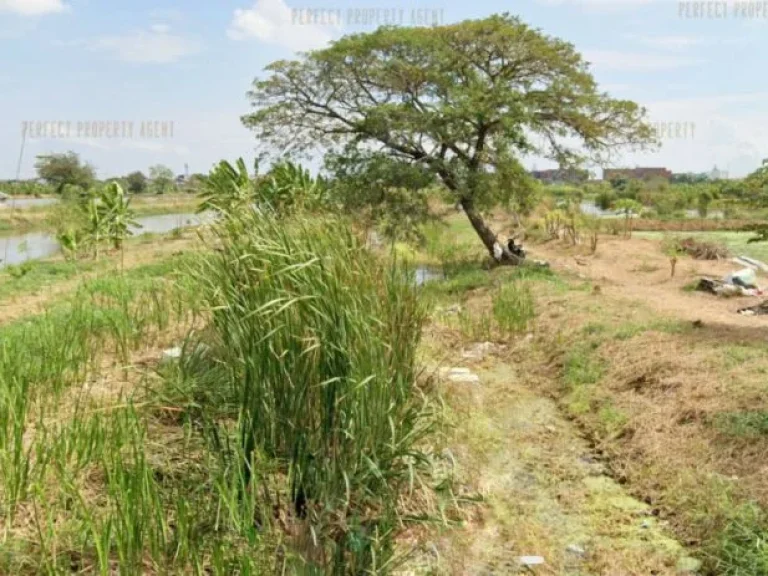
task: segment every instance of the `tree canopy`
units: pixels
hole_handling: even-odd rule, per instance
[[[38,176],[54,187],[57,194],[61,194],[66,185],[77,186],[87,191],[95,180],[95,171],[90,164],[81,162],[78,154],[71,152],[60,154],[54,154],[38,156],[35,165]]]
[[[149,168],[149,173],[154,191],[158,194],[163,194],[173,185],[174,179],[174,172],[169,167],[159,164]]]
[[[128,191],[133,194],[140,194],[146,192],[148,187],[148,178],[140,171],[134,171],[126,176],[125,179]]]
[[[321,151],[350,156],[363,164],[380,163],[382,154],[394,163],[426,170],[455,196],[490,253],[497,238],[484,222],[481,211],[501,202],[516,204],[531,191],[530,179],[520,160],[527,155],[550,158],[563,167],[576,166],[587,160],[605,163],[620,146],[641,148],[653,142],[653,130],[644,121],[646,112],[631,101],[613,99],[599,90],[587,64],[571,45],[527,26],[516,17],[506,14],[444,26],[428,28],[381,27],[373,33],[349,35],[333,43],[329,48],[305,54],[298,60],[276,62],[267,67],[270,77],[255,81],[250,96],[254,110],[242,120],[265,146],[293,154]]]

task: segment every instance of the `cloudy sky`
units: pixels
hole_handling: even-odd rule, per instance
[[[394,13],[398,24],[446,23],[485,16],[501,9],[497,0],[452,1],[390,0],[386,3],[349,0],[0,0],[0,179],[15,177],[25,122],[30,127],[21,166],[21,177],[33,176],[35,155],[72,149],[94,164],[102,178],[163,163],[182,174],[187,163],[191,172],[207,172],[219,158],[253,157],[254,139],[238,120],[249,109],[245,91],[268,63],[300,51],[319,47],[347,32],[370,30]],[[681,2],[670,0],[518,0],[505,6],[531,24],[575,44],[586,57],[602,87],[616,97],[633,99],[648,108],[651,121],[664,128],[662,150],[652,154],[624,156],[621,164],[665,166],[675,171],[709,171],[715,165],[739,177],[753,170],[768,153],[768,77],[765,73],[765,56],[768,52],[768,6],[760,2]],[[107,121],[120,124],[95,135],[84,126]],[[304,10],[321,9],[324,22],[307,23]],[[36,127],[40,122],[57,122],[54,134],[42,134]],[[365,9],[379,9],[379,15],[363,22]],[[148,126],[163,128],[166,134],[149,136]],[[531,159],[528,167],[548,168],[548,163]]]

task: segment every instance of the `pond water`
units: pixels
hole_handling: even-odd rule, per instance
[[[583,201],[580,205],[581,212],[586,215],[592,216],[605,217],[613,217],[617,215],[615,213],[609,210],[604,210],[600,208],[592,202],[587,201]]]
[[[586,215],[607,218],[623,217],[623,215],[610,210],[603,210],[590,201],[583,201],[580,205],[581,212]],[[693,209],[689,209],[685,211],[685,218],[697,219],[700,218],[698,210]],[[723,211],[710,211],[707,216],[708,219],[724,218]]]
[[[443,271],[437,268],[421,266],[416,268],[415,273],[415,285],[420,286],[430,281],[444,279],[445,275]]]
[[[59,250],[59,245],[55,238],[49,234],[42,232],[34,232],[16,236],[0,237],[0,267],[12,264],[19,264],[29,260],[44,258],[56,254]],[[180,213],[173,214],[149,216],[136,218],[141,227],[132,229],[135,235],[147,233],[167,233],[177,228],[193,226],[209,223],[214,217],[210,214]]]
[[[22,209],[27,208],[50,205],[58,202],[58,199],[54,198],[17,198],[9,197],[7,200],[0,202],[0,210]]]

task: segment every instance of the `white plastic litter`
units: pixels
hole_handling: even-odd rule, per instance
[[[768,264],[765,263],[759,260],[748,257],[743,255],[738,258],[745,262],[750,266],[758,269],[764,272],[768,272]]]
[[[544,557],[539,556],[522,556],[518,558],[519,563],[524,566],[528,566],[541,565],[545,563]]]
[[[498,242],[495,242],[493,247],[493,251],[494,257],[497,261],[501,261],[501,260],[503,256],[503,250],[501,246]]]
[[[748,288],[757,288],[757,278],[755,270],[751,268],[745,268],[741,270],[728,275],[724,280],[728,284],[732,284]]]

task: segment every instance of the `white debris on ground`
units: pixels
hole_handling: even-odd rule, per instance
[[[466,359],[478,360],[482,360],[488,355],[503,350],[505,346],[498,345],[491,342],[481,342],[473,345],[469,348],[462,351],[462,357]]]
[[[162,361],[166,362],[180,359],[182,354],[182,349],[179,347],[174,347],[169,349],[164,350],[162,354]]]
[[[498,242],[495,242],[493,246],[493,253],[495,260],[500,261],[502,261],[501,260],[503,256],[503,250],[501,246]]]
[[[461,304],[456,304],[446,307],[438,307],[435,309],[436,313],[441,314],[459,314],[462,310]]]
[[[445,369],[441,371],[448,380],[455,383],[467,383],[472,384],[479,383],[480,381],[479,377],[467,368],[455,367],[456,368]]]
[[[580,556],[584,556],[586,553],[586,551],[584,547],[577,544],[571,544],[567,546],[566,551],[573,554]]]
[[[760,270],[764,272],[768,272],[768,264],[766,264],[761,261],[745,256],[740,256],[732,259],[732,261],[742,266],[756,270]]]
[[[543,565],[545,562],[544,558],[540,556],[522,556],[518,558],[518,562],[523,566],[529,567],[532,566]]]

